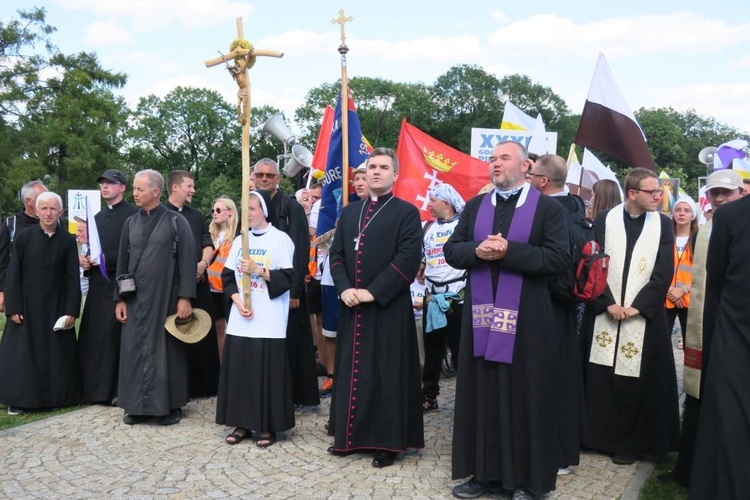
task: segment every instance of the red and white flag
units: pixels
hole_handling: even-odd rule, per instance
[[[394,195],[414,205],[420,210],[421,221],[433,219],[426,207],[429,200],[428,192],[436,185],[442,183],[450,184],[466,200],[473,198],[489,181],[488,163],[461,152],[433,138],[407,122],[403,119],[397,149],[397,155],[399,162],[399,177],[394,188]]]
[[[646,143],[646,137],[621,92],[617,86],[603,54],[600,53],[587,98],[584,107],[575,139],[576,144],[599,150],[615,158],[632,167],[657,168]]]

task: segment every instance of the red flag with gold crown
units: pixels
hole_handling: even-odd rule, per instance
[[[397,149],[399,164],[399,177],[395,185],[394,194],[400,198],[413,204],[419,209],[422,220],[429,220],[433,218],[427,210],[428,193],[436,184],[447,183],[454,187],[465,200],[471,199],[489,182],[488,163],[461,152],[435,139],[408,123],[403,119]]]

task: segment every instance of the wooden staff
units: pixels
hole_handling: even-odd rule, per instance
[[[242,169],[241,224],[242,258],[249,259],[248,240],[248,221],[247,217],[249,198],[250,168],[250,118],[251,113],[250,92],[250,81],[247,71],[254,63],[256,56],[283,57],[283,52],[245,48],[238,46],[230,52],[213,59],[205,61],[206,67],[212,67],[223,63],[227,64],[230,73],[239,87],[238,96],[238,119],[243,126],[242,131]],[[250,282],[250,276],[246,273],[242,273],[243,300],[246,308],[251,309]],[[242,17],[236,19],[237,40],[244,41]],[[234,61],[234,66],[229,66],[229,61]]]
[[[341,55],[341,90],[340,95],[341,103],[342,151],[342,206],[348,205],[349,197],[349,182],[348,119],[348,85],[346,55],[349,49],[345,42],[346,38],[345,33],[345,23],[353,20],[353,16],[344,16],[344,9],[340,9],[338,17],[331,20],[331,24],[340,24],[340,34],[341,44],[337,50]]]

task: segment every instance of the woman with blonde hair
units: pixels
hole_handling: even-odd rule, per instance
[[[224,195],[214,200],[212,207],[212,220],[208,227],[215,249],[212,261],[207,269],[209,283],[214,305],[214,322],[216,330],[220,362],[222,357],[226,328],[226,320],[230,305],[228,301],[224,296],[221,275],[228,255],[237,230],[238,218],[235,202]]]

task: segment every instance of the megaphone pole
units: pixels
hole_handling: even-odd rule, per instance
[[[260,50],[255,50],[249,42],[244,39],[242,17],[236,19],[237,39],[230,48],[231,52],[216,59],[205,61],[206,68],[225,62],[230,72],[239,87],[238,96],[238,118],[242,125],[242,170],[241,219],[242,259],[249,259],[248,238],[248,221],[247,217],[249,200],[250,166],[250,118],[251,114],[250,95],[250,81],[247,71],[254,64],[256,56],[262,56],[283,57],[283,53],[274,51]],[[251,309],[250,286],[250,276],[244,272],[242,277],[243,297],[244,304],[247,309]],[[234,59],[234,66],[229,65],[230,59]]]
[[[344,16],[344,9],[340,9],[338,18],[332,19],[331,24],[340,24],[341,42],[338,51],[341,55],[341,93],[340,91],[341,107],[342,147],[342,205],[347,206],[349,197],[349,178],[348,125],[348,89],[347,70],[346,55],[349,49],[345,42],[345,23],[353,20],[353,16]]]

